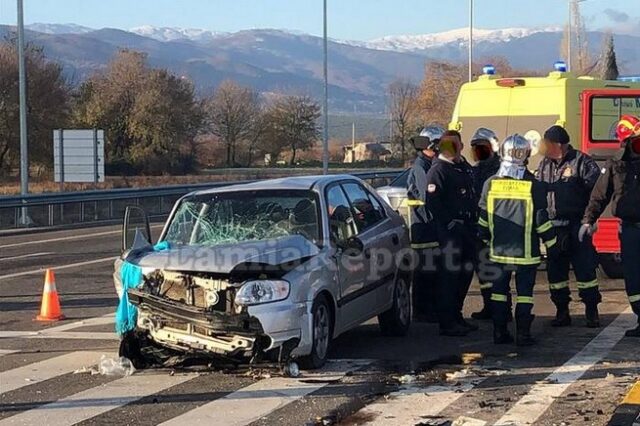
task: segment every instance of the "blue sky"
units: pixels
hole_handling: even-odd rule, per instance
[[[322,33],[322,0],[25,0],[25,23],[74,23],[95,28],[108,27],[127,29],[145,24],[208,29],[218,31],[233,31],[255,28],[280,28],[301,31],[318,35]],[[329,35],[334,38],[364,40],[391,34],[417,34],[443,31],[466,26],[468,17],[467,6],[469,0],[329,0]],[[476,0],[476,28],[537,27],[562,25],[567,19],[567,0]],[[640,0],[588,0],[581,5],[589,29],[599,29],[617,26],[623,32],[640,34]],[[15,24],[15,0],[0,0],[0,24]]]

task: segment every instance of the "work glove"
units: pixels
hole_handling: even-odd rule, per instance
[[[597,226],[596,224],[592,224],[584,223],[580,228],[578,232],[578,238],[579,242],[583,242],[585,235],[588,235],[590,238],[597,230]]]

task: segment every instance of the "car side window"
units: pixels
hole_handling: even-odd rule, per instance
[[[383,220],[385,216],[384,210],[380,203],[367,190],[357,183],[347,183],[342,185],[346,193],[352,208],[352,213],[359,231],[362,232]]]
[[[327,200],[330,236],[332,242],[343,241],[356,234],[357,231],[349,203],[342,189],[338,184],[329,188],[327,192]]]

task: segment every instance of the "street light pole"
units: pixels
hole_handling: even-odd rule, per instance
[[[568,20],[567,43],[567,71],[571,73],[572,67],[572,27],[573,9],[572,0],[568,0]]]
[[[474,10],[473,0],[469,0],[469,35],[468,58],[468,79],[470,83],[473,79],[473,8]]]
[[[21,187],[21,195],[25,196],[28,192],[28,175],[29,171],[27,133],[26,96],[26,84],[24,35],[23,0],[17,0],[17,21],[18,43],[19,86],[19,104],[20,142],[20,165]],[[22,222],[26,220],[26,213],[23,208]]]
[[[328,174],[329,160],[329,154],[328,141],[329,137],[328,130],[329,123],[328,116],[328,49],[327,26],[327,0],[323,0],[323,66],[324,84],[323,107],[323,174]]]

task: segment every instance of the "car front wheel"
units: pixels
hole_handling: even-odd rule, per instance
[[[400,274],[397,279],[394,291],[393,305],[389,310],[379,315],[378,320],[382,334],[388,336],[405,336],[408,332],[411,321],[411,309],[410,286],[409,281],[406,276]]]
[[[312,334],[313,343],[311,353],[307,356],[300,359],[300,366],[304,369],[316,369],[322,367],[326,362],[331,341],[333,322],[331,311],[328,300],[325,296],[321,295],[315,299],[312,308]]]

